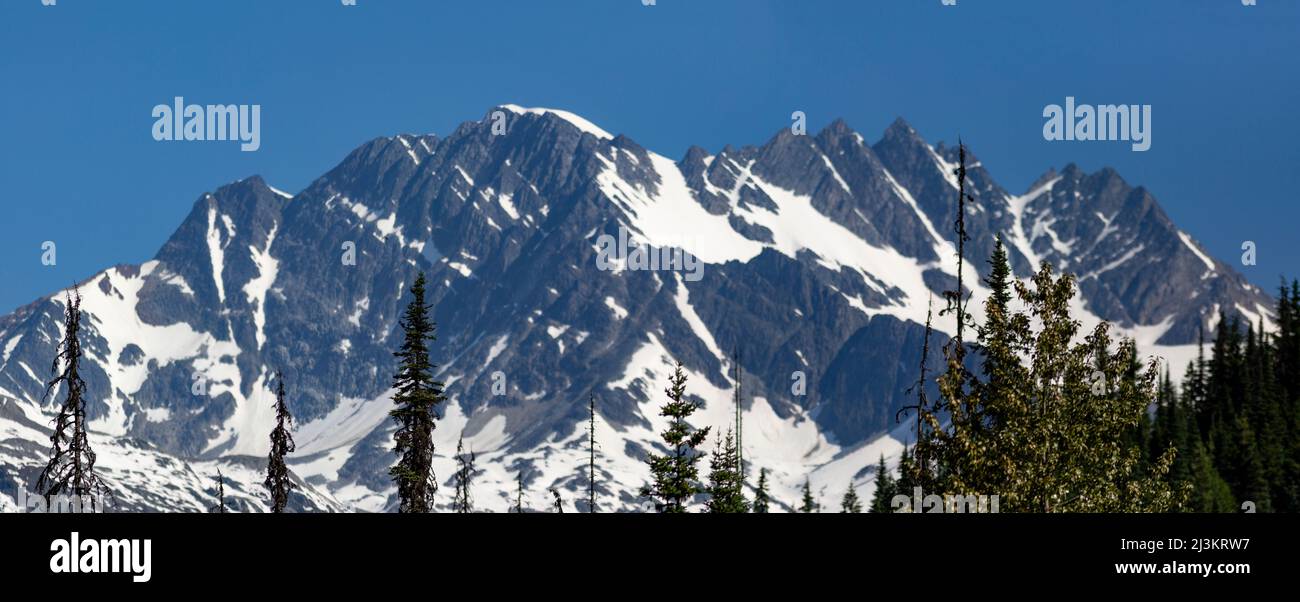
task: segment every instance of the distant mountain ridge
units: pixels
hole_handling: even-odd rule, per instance
[[[451,399],[438,428],[438,476],[448,479],[457,436],[478,453],[483,507],[504,509],[517,472],[523,471],[534,508],[546,508],[546,489],[584,490],[585,399],[593,391],[599,400],[600,480],[609,484],[609,507],[639,508],[632,492],[647,477],[641,459],[656,443],[669,358],[682,361],[692,376],[687,388],[707,403],[700,423],[725,425],[731,418],[730,350],[743,349],[747,457],[772,473],[778,498],[791,503],[804,478],[838,494],[851,480],[868,496],[874,462],[901,449],[893,418],[916,374],[928,297],[953,285],[956,147],[929,144],[900,118],[872,145],[841,120],[806,137],[784,129],[762,146],[707,151],[693,146],[679,162],[667,159],[570,113],[505,105],[447,135],[400,135],[369,140],[304,190],[289,197],[255,176],[204,194],[151,262],[108,269],[83,283],[87,383],[96,438],[110,457],[134,449],[173,466],[147,479],[125,467],[108,474],[126,490],[143,492],[161,481],[185,483],[183,496],[134,495],[137,508],[196,509],[204,490],[196,473],[266,453],[272,413],[269,378],[279,368],[286,374],[299,447],[290,465],[307,487],[295,502],[300,509],[381,510],[391,508],[389,390],[404,294],[418,271],[428,272],[439,335],[433,350]],[[1178,374],[1193,351],[1197,333],[1222,311],[1256,322],[1269,319],[1272,300],[1176,227],[1146,188],[1129,186],[1113,169],[1087,174],[1073,165],[1045,174],[1023,195],[1011,195],[968,151],[968,282],[977,307],[986,291],[977,283],[998,232],[1005,238],[1016,275],[1023,278],[1042,260],[1079,275],[1083,321],[1109,320],[1138,341],[1140,353],[1164,355]],[[41,460],[44,378],[62,322],[62,299],[57,293],[0,318],[0,495],[8,493]],[[654,247],[681,247],[706,264],[698,283],[671,272],[597,269],[595,240],[620,229]],[[256,498],[256,471],[231,471],[248,477],[241,487]],[[808,384],[806,396],[791,393],[796,373]],[[494,116],[508,117],[504,135],[493,134]],[[492,394],[497,379],[505,381],[506,395]]]

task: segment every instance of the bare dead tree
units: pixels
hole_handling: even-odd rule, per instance
[[[589,399],[589,422],[588,426],[589,434],[589,441],[588,490],[588,509],[589,513],[597,513],[596,498],[595,465],[596,450],[597,444],[595,440],[595,402],[594,393],[591,393]]]
[[[37,481],[37,489],[49,505],[51,496],[61,495],[74,496],[81,502],[80,507],[93,509],[97,501],[102,509],[103,495],[111,495],[105,483],[95,471],[96,456],[88,441],[86,407],[86,385],[79,372],[82,349],[80,341],[81,298],[75,285],[68,294],[65,306],[65,329],[51,367],[51,373],[55,375],[47,384],[43,401],[49,399],[59,387],[65,390],[65,399],[55,420],[51,437],[52,449],[50,459]]]
[[[463,450],[463,434],[459,440],[455,457],[458,467],[455,476],[455,492],[453,500],[453,511],[457,513],[473,513],[474,509],[471,493],[471,485],[475,470],[476,455],[472,449],[466,455]]]
[[[224,499],[224,476],[218,468],[216,479],[217,483],[217,490],[218,504],[210,509],[211,512],[216,513],[227,513],[227,508]]]

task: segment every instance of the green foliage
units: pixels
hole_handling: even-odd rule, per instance
[[[394,354],[399,360],[398,370],[393,379],[393,401],[396,407],[389,414],[398,424],[394,437],[397,462],[389,471],[397,485],[400,512],[423,513],[431,510],[437,487],[436,477],[432,469],[434,450],[433,435],[437,406],[444,401],[443,384],[433,379],[433,365],[429,356],[428,343],[435,339],[435,326],[430,317],[430,308],[425,299],[426,277],[421,273],[411,288],[412,298],[399,322],[404,334],[402,346]]]
[[[744,513],[749,511],[749,504],[743,494],[743,481],[738,469],[736,440],[729,428],[724,437],[719,435],[715,449],[710,458],[710,472],[708,489],[709,499],[706,505],[708,513]]]
[[[1300,381],[1300,283],[1280,286],[1273,332],[1268,331],[1263,323],[1242,325],[1240,318],[1219,314],[1208,360],[1204,349],[1188,367],[1183,384],[1182,399],[1175,404],[1171,421],[1185,423],[1181,431],[1171,432],[1160,426],[1159,413],[1153,433],[1154,445],[1165,439],[1186,447],[1189,456],[1184,467],[1176,464],[1171,479],[1192,489],[1186,510],[1200,512],[1240,512],[1244,506],[1259,512],[1300,512]]]
[[[670,453],[663,455],[649,454],[648,462],[654,483],[641,487],[641,495],[653,499],[658,510],[665,513],[684,513],[688,503],[696,494],[704,492],[705,488],[698,482],[698,463],[705,455],[697,449],[707,437],[711,428],[696,429],[687,420],[700,407],[698,402],[686,397],[686,376],[679,361],[666,392],[668,400],[661,409],[661,415],[670,418],[671,422],[661,436]]]
[[[910,459],[906,453],[900,463],[900,490],[920,487],[929,495],[999,495],[1002,510],[1029,512],[1097,512],[1164,511],[1178,506],[1183,499],[1165,480],[1176,453],[1171,449],[1157,458],[1146,458],[1146,411],[1155,398],[1155,362],[1142,372],[1132,340],[1113,341],[1104,322],[1078,341],[1081,326],[1069,313],[1075,290],[1073,276],[1056,276],[1045,262],[1027,285],[1012,278],[1008,256],[999,237],[996,242],[987,283],[992,293],[985,303],[985,324],[976,326],[983,375],[978,376],[968,371],[963,330],[968,327],[960,275],[957,290],[945,294],[957,334],[944,345],[945,371],[936,379],[942,397],[929,408],[921,407],[918,419],[926,421]],[[961,215],[956,223],[959,238],[965,230]],[[964,185],[964,166],[957,171]],[[1012,308],[1013,299],[1024,309]]]
[[[752,506],[752,513],[768,513],[770,501],[767,486],[766,468],[760,470],[760,474],[755,491]]]
[[[1155,360],[1144,373],[1135,367],[1137,352],[1132,340],[1113,341],[1104,322],[1077,343],[1080,325],[1068,312],[1075,290],[1071,275],[1056,276],[1045,263],[1029,284],[1012,283],[1025,313],[1009,312],[997,284],[986,308],[998,318],[988,321],[980,333],[980,352],[995,359],[982,382],[972,383],[970,395],[940,379],[946,405],[954,415],[951,428],[939,431],[934,438],[939,468],[931,493],[999,495],[1002,510],[1044,512],[1100,512],[1167,511],[1181,501],[1164,479],[1175,456],[1172,450],[1144,466],[1142,445],[1134,436],[1155,396]],[[995,260],[1005,264],[1006,258],[995,253]]]
[[[811,489],[810,482],[806,479],[803,487],[801,504],[798,510],[801,513],[816,513],[820,512],[820,507],[813,495]]]
[[[870,512],[875,513],[888,513],[893,511],[891,501],[898,492],[897,486],[893,476],[887,468],[883,454],[876,469],[875,484],[875,490],[871,501]]]
[[[843,495],[841,502],[841,508],[844,513],[862,513],[862,504],[851,482]]]

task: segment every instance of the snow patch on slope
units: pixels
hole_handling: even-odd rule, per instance
[[[225,302],[225,292],[223,279],[224,263],[224,246],[221,240],[221,233],[216,229],[217,211],[216,205],[209,196],[210,205],[208,211],[208,225],[206,239],[209,251],[210,260],[213,271],[213,277],[219,300],[223,306]]]
[[[1188,234],[1180,230],[1178,236],[1184,244],[1206,267],[1212,273],[1216,271],[1214,263],[1205,253],[1201,251]]]
[[[249,250],[253,261],[258,270],[258,276],[248,281],[243,288],[247,301],[253,308],[253,315],[257,345],[259,350],[264,347],[266,340],[265,330],[266,316],[266,295],[274,284],[278,274],[278,261],[271,255],[270,251],[275,239],[278,229],[278,224],[269,231],[265,248],[260,250],[250,245]]]
[[[619,176],[615,164],[601,155],[595,155],[606,167],[596,178],[603,193],[626,213],[630,220],[629,226],[640,240],[660,248],[680,247],[706,263],[717,264],[734,260],[747,261],[762,251],[762,245],[741,235],[731,228],[725,216],[711,214],[697,202],[692,191],[675,163],[651,152],[651,165],[660,178],[656,191],[650,191],[641,186],[628,183]]]
[[[724,360],[724,355],[709,330],[691,304],[689,291],[680,273],[674,273],[676,280],[676,288],[674,299],[677,308],[681,316],[691,328],[693,332],[706,347],[712,355],[720,360]]]

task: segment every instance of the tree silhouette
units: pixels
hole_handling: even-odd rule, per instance
[[[49,506],[51,496],[64,495],[73,496],[77,499],[71,506],[93,512],[97,502],[102,509],[103,497],[111,494],[103,480],[95,471],[96,454],[90,446],[86,425],[86,385],[80,374],[80,361],[83,354],[80,339],[81,311],[81,296],[74,286],[65,300],[65,322],[64,335],[58,346],[51,368],[54,378],[47,382],[44,399],[48,399],[60,387],[66,391],[65,399],[55,420],[51,437],[52,449],[50,459],[37,479],[37,488]]]
[[[277,384],[275,405],[276,413],[276,426],[271,433],[271,449],[268,459],[267,476],[263,484],[269,492],[272,500],[272,513],[282,513],[287,505],[289,493],[295,486],[290,479],[285,456],[295,450],[295,444],[288,427],[292,421],[292,417],[288,409],[285,397],[284,381],[282,373],[277,370],[276,375]]]

